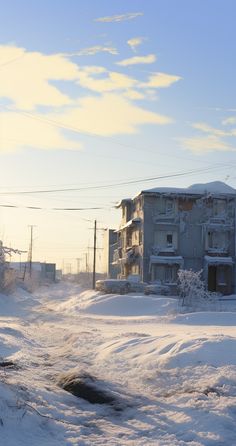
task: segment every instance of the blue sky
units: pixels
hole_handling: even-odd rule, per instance
[[[60,267],[62,261],[76,265],[75,258],[83,256],[87,246],[92,244],[91,220],[98,219],[100,227],[118,226],[120,213],[112,207],[119,198],[135,195],[140,189],[161,185],[186,186],[193,183],[221,180],[236,188],[235,161],[235,140],[236,136],[235,47],[236,36],[235,21],[236,5],[234,0],[167,0],[129,1],[75,0],[45,1],[13,0],[9,2],[1,1],[0,84],[0,106],[1,204],[12,204],[18,208],[0,208],[0,236],[5,244],[24,249],[28,247],[29,233],[28,224],[35,224],[35,256],[38,260],[57,261]],[[199,171],[182,177],[99,189],[22,195],[15,192],[38,189],[97,186],[130,180],[194,171]],[[77,212],[53,211],[55,207],[100,207],[103,209]],[[26,206],[40,206],[44,210],[29,210]],[[102,230],[98,242],[102,244]]]

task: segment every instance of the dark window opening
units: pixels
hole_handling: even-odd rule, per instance
[[[173,235],[171,234],[167,234],[167,246],[172,246],[173,242]]]

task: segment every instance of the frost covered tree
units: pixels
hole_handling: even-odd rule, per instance
[[[207,297],[207,293],[205,289],[205,285],[201,277],[202,270],[195,272],[191,270],[184,270],[180,269],[178,272],[179,292],[180,296],[182,300],[182,305],[191,306],[201,301]]]
[[[15,275],[14,275],[12,270],[8,268],[8,264],[6,260],[6,256],[12,257],[12,254],[20,254],[24,252],[14,248],[3,246],[3,244],[1,240],[0,241],[0,290],[5,292],[6,291],[10,291],[15,283]]]

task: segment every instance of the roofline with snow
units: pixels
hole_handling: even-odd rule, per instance
[[[115,206],[115,208],[119,208],[123,205],[129,203],[130,203],[134,200],[131,198],[127,198],[120,200]]]
[[[197,197],[208,196],[208,197],[212,196],[221,198],[226,197],[235,198],[236,196],[236,191],[235,193],[225,192],[214,192],[210,191],[200,192],[196,192],[185,190],[183,188],[183,191],[179,190],[174,191],[174,190],[167,191],[167,190],[160,191],[150,190],[143,190],[138,193],[134,198],[134,199],[142,195],[153,195],[158,196],[162,195],[169,196],[180,196]]]

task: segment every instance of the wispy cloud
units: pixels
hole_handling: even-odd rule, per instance
[[[103,46],[98,45],[96,46],[86,48],[76,51],[72,52],[62,53],[63,56],[70,56],[68,57],[77,56],[91,56],[95,55],[99,53],[108,53],[113,55],[117,55],[118,54],[118,50],[115,47]]]
[[[199,122],[201,123],[195,123],[191,125],[192,127],[205,133],[206,133],[217,136],[221,137],[228,136],[231,134],[228,132],[223,131],[223,130],[212,127],[205,123]]]
[[[10,99],[18,108],[26,110],[31,110],[40,105],[47,106],[53,106],[58,107],[68,105],[71,101],[70,97],[60,91],[60,90],[50,83],[51,80],[59,80],[74,81],[78,76],[78,70],[76,65],[62,56],[57,54],[53,55],[47,55],[37,52],[29,52],[24,49],[13,46],[6,46],[2,45],[0,48],[0,59],[2,62],[15,59],[15,62],[2,67],[0,71],[0,97],[4,97]]]
[[[2,126],[0,143],[0,152],[9,152],[19,150],[25,148],[36,148],[46,150],[56,150],[60,149],[77,150],[81,148],[82,146],[81,142],[69,138],[67,134],[66,138],[60,128],[47,122],[44,115],[37,114],[34,119],[34,113],[31,118],[30,114],[13,111],[0,111],[0,118]]]
[[[133,100],[141,100],[146,98],[146,95],[143,93],[139,91],[132,89],[127,89],[124,93],[123,95],[127,98]]]
[[[131,101],[116,93],[105,93],[100,97],[90,96],[80,99],[74,107],[67,107],[65,111],[54,115],[50,113],[48,117],[54,120],[60,121],[65,125],[74,127],[78,127],[78,122],[80,130],[90,133],[95,133],[102,136],[113,136],[121,134],[133,134],[138,132],[141,125],[149,124],[164,125],[171,123],[172,121],[170,117],[146,110],[133,104]]]
[[[236,108],[231,108],[215,107],[197,107],[197,109],[210,111],[221,112],[236,112]]]
[[[141,64],[150,64],[155,62],[156,60],[156,56],[153,54],[149,54],[151,55],[141,56],[136,56],[117,62],[116,64],[120,66],[127,66]]]
[[[99,22],[103,22],[107,23],[112,22],[120,22],[134,19],[140,16],[144,16],[142,12],[136,12],[134,13],[128,13],[117,15],[102,17],[94,19],[94,21]]]
[[[121,91],[126,92],[131,89],[139,90],[142,94],[145,90],[145,95],[150,91],[152,98],[156,89],[167,88],[181,79],[181,77],[169,74],[159,73],[154,74],[148,77],[147,81],[142,82],[134,77],[114,71],[109,71],[103,67],[95,66],[82,67],[78,72],[78,83],[83,87],[99,93],[113,91]]]
[[[142,44],[145,39],[144,37],[136,37],[129,39],[127,42],[127,43],[134,52],[136,52],[136,48]]]
[[[166,73],[158,72],[157,73],[153,73],[149,78],[148,82],[146,82],[143,84],[145,87],[152,88],[167,88],[173,84],[174,83],[182,79],[182,77],[175,75],[171,75]]]
[[[198,136],[187,138],[178,138],[179,142],[183,145],[185,149],[189,150],[194,153],[199,154],[216,151],[235,151],[236,149],[218,137],[214,135],[209,135],[207,136]]]
[[[168,116],[148,110],[148,106],[142,108],[134,101],[148,97],[149,78],[146,84],[135,78],[115,71],[110,71],[100,66],[81,66],[71,61],[68,55],[62,54],[46,55],[42,53],[29,51],[23,48],[1,45],[0,50],[0,59],[2,63],[0,71],[0,97],[12,104],[6,108],[0,108],[0,121],[4,130],[1,134],[1,145],[0,150],[16,150],[23,147],[43,149],[80,149],[79,135],[64,133],[64,130],[72,130],[76,133],[85,132],[95,133],[102,136],[138,133],[142,124],[165,125],[171,123],[172,119]],[[70,95],[66,93],[66,81],[70,81]],[[71,93],[71,86],[73,86],[73,97]],[[40,112],[43,105],[44,113]]]
[[[192,137],[184,138],[179,138],[179,140],[185,149],[192,151],[192,152],[200,154],[215,151],[235,151],[236,149],[228,140],[228,138],[236,137],[236,129],[232,129],[229,131],[227,131],[213,127],[203,122],[197,123],[191,123],[190,126],[204,134],[205,135],[193,135]]]
[[[223,125],[236,125],[236,116],[232,116],[232,117],[227,118],[224,120],[222,122]]]
[[[100,93],[119,91],[123,90],[124,91],[128,89],[137,87],[139,83],[136,79],[124,74],[113,71],[106,70],[104,67],[93,67],[89,66],[79,70],[77,83],[81,86],[95,92]],[[101,79],[101,74],[103,76]],[[96,76],[99,75],[99,78]]]

